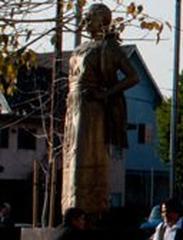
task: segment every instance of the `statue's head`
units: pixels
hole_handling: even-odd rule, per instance
[[[92,36],[96,36],[94,35],[102,32],[109,28],[109,26],[111,22],[112,16],[110,9],[105,5],[100,3],[96,3],[98,4],[92,4],[85,16],[85,25],[87,32],[89,32]]]

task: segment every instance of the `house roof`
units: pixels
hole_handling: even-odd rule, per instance
[[[43,67],[49,69],[51,69],[52,68],[54,64],[54,60],[55,54],[53,52],[50,52],[46,53],[37,53],[38,65],[38,66]],[[62,72],[67,73],[68,73],[69,69],[69,59],[72,52],[73,51],[64,51],[62,54],[62,64],[63,68]]]
[[[25,123],[28,124],[32,124],[40,126],[41,119],[40,116],[36,116],[31,114],[24,114],[26,115],[19,114],[21,115],[14,113],[5,113],[0,115],[0,128],[2,129],[11,127],[16,126],[19,124]]]
[[[136,45],[126,45],[123,47],[128,57],[130,58],[134,52],[136,53],[145,70],[145,71],[149,78],[155,91],[157,94],[161,102],[163,100],[163,96],[159,88],[152,75],[143,58]]]
[[[22,69],[19,74],[17,86],[17,93],[14,94],[13,97],[8,97],[6,98],[13,112],[21,114],[30,113],[31,111],[35,114],[39,114],[37,113],[40,112],[40,95],[42,103],[47,103],[47,107],[49,105],[50,87],[52,75],[52,71],[54,64],[55,56],[53,52],[48,53],[37,53],[38,63],[38,68],[27,72],[27,69]],[[136,54],[141,64],[142,64],[156,94],[158,102],[161,102],[162,98],[163,98],[159,89],[144,61],[140,53],[135,45],[124,45],[123,49],[130,59],[135,52]],[[63,77],[57,84],[58,88],[59,99],[62,99],[62,105],[60,107],[61,101],[59,101],[58,108],[64,110],[65,112],[64,103],[66,97],[67,89],[67,78]],[[69,59],[72,51],[65,51],[61,54],[63,55],[62,62],[62,67],[61,71],[64,76],[68,73],[69,69]]]

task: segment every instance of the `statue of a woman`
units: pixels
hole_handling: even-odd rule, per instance
[[[123,148],[127,147],[126,127],[127,123],[126,118],[126,105],[123,92],[137,83],[138,79],[134,70],[118,42],[114,33],[109,33],[109,28],[111,21],[111,11],[105,4],[92,4],[85,18],[85,24],[86,30],[91,34],[91,41],[82,44],[74,50],[70,59],[69,82],[69,91],[67,99],[67,110],[66,114],[63,151],[63,176],[62,207],[63,211],[69,207],[73,206],[82,208],[86,211],[91,212],[98,212],[108,207],[109,197],[109,174],[109,145],[115,145]],[[124,78],[120,81],[117,76],[119,71],[123,72]]]

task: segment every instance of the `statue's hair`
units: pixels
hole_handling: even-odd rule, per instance
[[[90,7],[88,12],[91,13],[100,14],[100,15],[102,18],[102,24],[105,26],[109,26],[111,22],[112,16],[111,11],[105,4],[99,3],[95,3],[97,4],[92,4],[91,7]]]

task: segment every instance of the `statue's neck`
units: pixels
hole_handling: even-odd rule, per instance
[[[104,39],[105,34],[102,32],[93,32],[91,33],[91,37],[94,41],[98,41]]]

